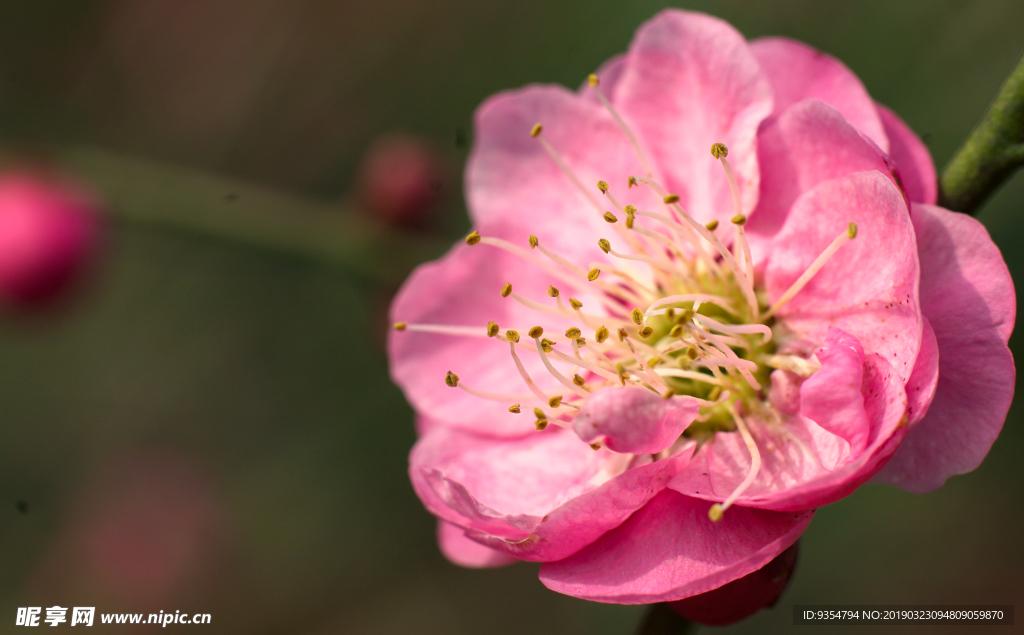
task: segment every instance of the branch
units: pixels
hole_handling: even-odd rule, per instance
[[[1024,163],[1024,57],[1022,57],[1003,85],[983,118],[944,170],[939,180],[940,192],[938,204],[952,210],[974,214],[985,200]]]

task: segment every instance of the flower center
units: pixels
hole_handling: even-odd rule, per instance
[[[613,259],[613,264],[583,265],[562,257],[532,234],[526,247],[473,231],[465,242],[502,249],[535,265],[571,291],[583,291],[601,306],[591,307],[571,296],[566,303],[559,287],[549,286],[547,299],[525,297],[515,292],[510,280],[499,294],[536,312],[534,325],[500,325],[492,321],[484,327],[396,323],[395,329],[499,339],[508,344],[511,358],[529,392],[522,394],[493,393],[469,385],[449,370],[445,383],[484,399],[508,402],[510,414],[532,409],[538,431],[551,424],[569,427],[590,394],[602,388],[640,386],[668,399],[684,395],[700,401],[700,416],[684,431],[684,437],[705,443],[718,433],[740,432],[751,455],[751,469],[745,481],[721,504],[710,510],[714,520],[755,480],[761,457],[742,415],[754,414],[762,422],[782,421],[767,401],[770,372],[780,367],[807,377],[820,367],[817,360],[776,354],[775,313],[794,297],[844,244],[857,235],[852,222],[772,306],[756,277],[741,210],[739,192],[724,143],[713,144],[710,154],[721,163],[730,187],[734,214],[728,230],[715,221],[700,225],[653,177],[635,136],[598,88],[597,78],[591,75],[590,84],[633,146],[647,175],[628,178],[627,187],[649,187],[662,199],[661,209],[645,210],[621,204],[606,181],[598,181],[596,190],[585,187],[556,149],[543,138],[540,123],[529,132],[607,223],[614,239],[600,238],[596,246]],[[520,355],[538,355],[546,371],[565,388],[556,393],[542,390],[524,367]],[[547,332],[543,325],[549,315],[574,324],[562,333]]]

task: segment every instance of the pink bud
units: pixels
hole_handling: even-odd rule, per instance
[[[24,308],[39,306],[54,298],[79,276],[94,254],[99,237],[101,221],[95,201],[80,189],[66,182],[21,172],[11,172],[0,176],[0,303],[13,307]]]
[[[422,227],[428,224],[431,215],[440,199],[446,175],[443,162],[437,152],[424,140],[413,136],[393,134],[378,138],[371,146],[364,157],[360,171],[358,188],[360,200],[363,206],[376,217],[387,224],[410,227]]]

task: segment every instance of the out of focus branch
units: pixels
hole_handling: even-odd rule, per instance
[[[417,263],[438,256],[446,246],[432,239],[389,231],[338,206],[288,195],[194,170],[148,161],[91,148],[57,148],[46,151],[46,160],[87,182],[101,194],[111,214],[121,222],[188,233],[231,242],[341,270],[374,282],[399,283]]]
[[[939,181],[940,191],[939,204],[949,209],[974,214],[985,200],[990,195],[1024,163],[1024,56],[1001,87],[997,96],[983,118],[944,170]]]

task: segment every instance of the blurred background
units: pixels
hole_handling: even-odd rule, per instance
[[[488,94],[536,81],[576,86],[605,59],[625,49],[638,25],[666,5],[653,1],[418,0],[4,0],[0,2],[0,161],[65,175],[93,188],[110,212],[96,260],[70,289],[44,307],[7,307],[0,318],[0,633],[15,632],[16,606],[95,605],[100,612],[211,612],[216,633],[631,633],[643,609],[589,603],[547,592],[528,563],[485,572],[460,569],[441,558],[434,540],[435,525],[407,484],[406,457],[415,439],[411,411],[388,377],[383,347],[388,300],[412,265],[438,255],[467,228],[459,175],[472,142],[472,111]],[[722,633],[790,632],[793,603],[1015,603],[1024,597],[1024,433],[1019,402],[983,467],[924,497],[874,485],[820,511],[804,537],[795,578],[776,608]],[[737,1],[671,3],[720,15],[749,37],[776,34],[801,39],[845,61],[877,100],[896,110],[923,138],[941,168],[969,132],[1024,49],[1024,4],[1018,0],[870,1],[836,3],[802,0],[753,3]],[[980,213],[1019,284],[1024,277],[1024,178],[1019,173]],[[1020,334],[1010,344],[1020,360]]]

